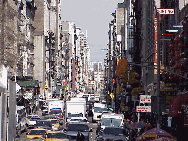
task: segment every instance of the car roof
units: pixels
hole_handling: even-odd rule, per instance
[[[84,122],[77,122],[79,123],[75,122],[77,123],[71,122],[70,121],[69,125],[74,124],[87,125],[88,127],[88,124]]]
[[[48,131],[48,133],[62,133],[65,134],[63,132],[57,131]]]
[[[48,121],[50,120],[45,120],[41,119],[37,121],[45,122],[43,121]]]
[[[51,120],[58,120],[56,119],[47,119],[48,121]]]
[[[104,130],[109,128],[110,129],[125,129],[121,127],[105,127],[105,129]]]
[[[30,129],[33,130],[47,130],[43,128],[36,128],[34,129]]]
[[[38,115],[27,115],[30,116],[37,116],[40,117]]]

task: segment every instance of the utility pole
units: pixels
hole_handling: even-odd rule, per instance
[[[58,44],[59,46],[58,41],[58,39],[59,35],[58,37],[59,33],[59,6],[58,2],[59,4],[58,0],[56,0],[56,25],[55,40],[55,52],[56,64],[56,68],[55,81],[56,93],[57,91],[57,84],[58,70],[58,66],[57,68],[58,64]]]
[[[158,116],[157,121],[157,128],[160,128],[160,112],[161,114],[160,109],[160,25],[159,16],[159,12],[156,12],[157,20],[157,112]]]
[[[5,89],[0,87],[0,93],[1,97],[0,95],[1,100],[0,98],[1,102],[0,100],[1,103],[0,108],[1,106],[0,119],[1,124],[0,131],[0,141],[5,141],[6,139],[6,100]],[[4,28],[6,16],[5,15],[5,2],[6,4],[5,0],[1,0],[0,4],[1,8],[1,13],[0,11],[1,15],[0,32],[1,32],[0,37],[1,42],[0,61],[0,65],[1,69],[0,72],[1,70],[3,71],[4,61],[5,57],[4,59],[4,38],[5,40],[4,33]],[[2,74],[3,72],[1,72],[1,76]]]

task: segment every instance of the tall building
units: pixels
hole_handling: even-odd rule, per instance
[[[26,91],[30,91],[34,93],[36,87],[38,87],[37,80],[33,77],[34,73],[33,72],[34,64],[33,60],[34,50],[34,32],[35,26],[33,25],[36,7],[34,1],[28,1],[24,0],[20,1],[15,1],[7,0],[0,2],[0,18],[1,16],[0,27],[1,31],[0,36],[1,47],[0,58],[0,63],[1,67],[0,72],[1,73],[0,80],[0,108],[0,120],[1,124],[0,131],[0,136],[1,140],[14,140],[16,132],[16,120],[15,118],[16,104],[23,100],[23,96]],[[18,96],[18,93],[16,91],[16,85],[20,85],[18,86],[23,90],[20,92],[21,96]],[[29,104],[25,102],[20,103],[24,106]],[[18,101],[15,99],[18,98]]]

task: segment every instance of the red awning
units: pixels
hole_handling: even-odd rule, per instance
[[[178,95],[172,99],[171,104],[170,102],[169,112],[169,116],[180,116],[181,114],[182,105],[188,105],[188,93],[184,94],[182,94]]]

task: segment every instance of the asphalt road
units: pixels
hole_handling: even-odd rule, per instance
[[[95,141],[96,139],[96,135],[97,123],[92,123],[92,117],[90,117],[88,118],[89,124],[89,128],[92,128],[93,132],[90,132],[90,141]]]

